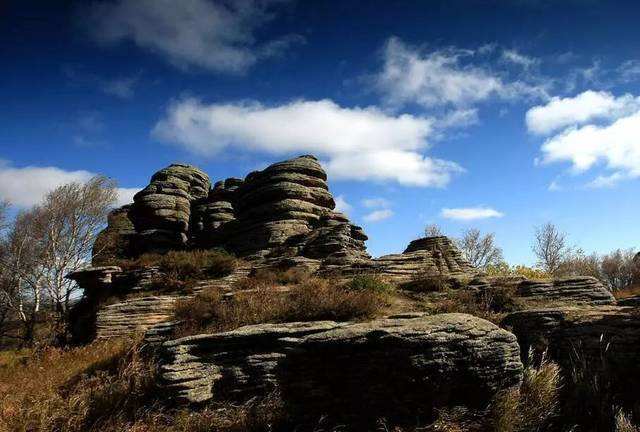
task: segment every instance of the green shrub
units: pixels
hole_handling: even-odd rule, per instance
[[[388,293],[393,291],[393,286],[386,281],[381,276],[370,274],[363,274],[355,276],[345,285],[347,289],[355,291],[369,291],[381,293]]]

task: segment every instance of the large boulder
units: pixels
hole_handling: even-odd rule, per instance
[[[637,401],[637,390],[640,385],[640,321],[637,308],[613,306],[593,306],[583,305],[527,310],[511,313],[503,319],[502,325],[513,332],[517,337],[520,345],[522,358],[526,360],[530,351],[538,355],[545,352],[564,368],[568,386],[577,377],[583,376],[589,382],[601,387],[602,396],[612,396],[620,403],[626,402],[632,405]]]
[[[600,282],[596,278],[587,276],[558,278],[551,280],[525,280],[519,283],[517,287],[517,295],[526,300],[542,303],[567,303],[571,305],[582,303],[594,305],[606,305],[615,304],[615,298],[609,290]]]
[[[385,319],[362,323],[339,323],[328,321],[300,323],[254,325],[223,333],[191,336],[164,343],[161,370],[164,387],[179,401],[197,403],[218,399],[244,400],[278,390],[293,417],[312,420],[326,414],[335,419],[372,419],[383,417],[421,416],[425,419],[431,418],[436,408],[456,405],[485,406],[498,390],[519,384],[522,372],[519,349],[514,335],[480,318],[462,314],[444,314],[407,319]]]
[[[138,234],[137,241],[138,252],[156,251],[160,252],[175,248],[181,248],[186,246],[189,236],[189,226],[192,202],[207,197],[209,193],[210,183],[208,175],[196,167],[182,164],[173,164],[157,172],[151,178],[150,184],[134,196],[134,204],[131,209],[130,216]]]

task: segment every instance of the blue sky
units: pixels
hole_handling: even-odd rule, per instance
[[[640,246],[638,185],[640,176],[640,3],[633,1],[472,0],[420,1],[184,0],[113,0],[100,2],[9,2],[0,9],[0,98],[0,198],[12,200],[14,208],[29,207],[53,186],[103,173],[119,181],[124,202],[136,188],[144,187],[153,172],[174,161],[192,162],[207,171],[213,180],[239,175],[297,154],[318,154],[329,173],[331,190],[353,221],[363,226],[370,238],[368,246],[373,256],[400,251],[430,223],[437,223],[452,237],[471,227],[494,233],[509,262],[533,264],[530,246],[534,226],[551,220],[569,234],[570,241],[588,252]]]

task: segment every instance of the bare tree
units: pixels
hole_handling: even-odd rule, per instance
[[[462,238],[458,239],[456,242],[464,257],[474,266],[481,269],[485,269],[491,265],[497,265],[503,261],[502,251],[495,243],[495,235],[492,233],[482,235],[478,229],[468,229],[463,234]]]
[[[549,222],[541,226],[535,228],[535,238],[532,249],[538,260],[538,266],[547,272],[553,275],[557,275],[563,264],[571,255],[571,249],[566,243],[566,234],[559,231],[557,227]]]
[[[621,290],[629,287],[637,280],[640,273],[640,263],[634,259],[636,254],[633,249],[624,250],[618,249],[608,254],[603,256],[601,263],[601,272],[604,282],[608,285],[611,290]]]
[[[432,237],[440,236],[444,235],[440,227],[436,224],[430,224],[425,227],[424,232],[425,236],[428,237]]]
[[[90,260],[92,246],[98,233],[105,223],[106,217],[117,197],[114,182],[98,175],[84,184],[72,183],[58,187],[47,195],[42,203],[19,215],[6,239],[6,254],[1,263],[2,273],[6,275],[2,291],[16,314],[25,324],[25,339],[33,338],[33,324],[36,316],[46,302],[56,318],[56,332],[59,337],[66,337],[66,321],[72,299],[76,296],[78,288],[74,282],[65,278],[68,273],[80,269]],[[27,305],[29,313],[24,312]]]

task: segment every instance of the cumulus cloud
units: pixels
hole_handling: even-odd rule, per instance
[[[587,171],[599,162],[604,163],[608,169],[615,171],[613,177],[604,177],[596,181],[596,186],[609,185],[626,177],[640,177],[640,142],[638,138],[640,134],[640,111],[631,115],[617,119],[613,123],[602,126],[591,124],[580,127],[572,127],[546,140],[542,146],[543,158],[542,163],[548,163],[565,161],[571,163],[573,169],[576,173]]]
[[[397,37],[391,37],[386,43],[383,50],[383,68],[375,77],[376,88],[384,94],[388,102],[393,105],[402,105],[408,103],[416,103],[428,108],[451,105],[456,106],[466,106],[492,98],[512,99],[522,97],[546,97],[546,90],[540,86],[530,84],[522,80],[508,81],[488,68],[466,63],[462,60],[478,54],[484,54],[484,50],[475,51],[452,48],[428,52],[409,46]],[[507,56],[513,61],[517,59],[515,51]],[[517,60],[525,62],[525,56],[520,56]]]
[[[73,182],[84,183],[97,174],[82,170],[69,171],[54,167],[44,167],[30,166],[18,168],[13,166],[7,161],[0,161],[0,200],[5,200],[17,208],[28,208],[41,202],[47,193],[59,186]],[[132,201],[133,194],[141,189],[131,188],[118,188],[118,194],[117,205],[123,205]]]
[[[99,43],[114,44],[124,41],[131,41],[139,47],[161,55],[174,65],[183,68],[194,66],[217,72],[232,73],[242,73],[263,58],[276,55],[301,37],[288,35],[262,44],[256,42],[253,32],[273,17],[272,6],[277,3],[283,3],[283,0],[231,0],[227,1],[191,0],[116,0],[92,3],[82,15],[87,17],[88,28]]]
[[[348,203],[344,195],[338,195],[335,199],[335,205],[336,203],[335,209],[336,211],[341,212],[347,214],[352,210],[352,206]]]
[[[201,155],[214,155],[228,148],[278,155],[298,153],[314,153],[325,159],[324,166],[334,179],[393,181],[406,185],[440,187],[446,185],[454,174],[462,171],[461,167],[453,162],[426,157],[421,152],[429,147],[429,139],[433,130],[433,119],[408,114],[390,115],[375,107],[358,108],[344,108],[329,100],[310,101],[300,100],[273,107],[264,106],[256,102],[205,104],[195,99],[183,99],[170,105],[164,117],[155,125],[152,134],[161,140],[177,144]]]
[[[552,98],[547,104],[533,107],[527,111],[526,118],[527,127],[530,132],[541,135],[548,134],[568,126],[577,126],[594,120],[615,119],[640,109],[640,98],[627,94],[617,97],[606,91],[598,91],[588,90],[573,97],[562,98],[556,97]]]
[[[369,213],[369,214],[365,215],[363,219],[367,222],[373,223],[382,221],[391,218],[394,214],[393,210],[387,209],[379,209],[381,210],[376,210]]]
[[[504,216],[504,214],[490,207],[471,207],[467,208],[443,208],[441,212],[441,216],[448,219],[464,221],[468,221],[492,218],[499,218]]]

